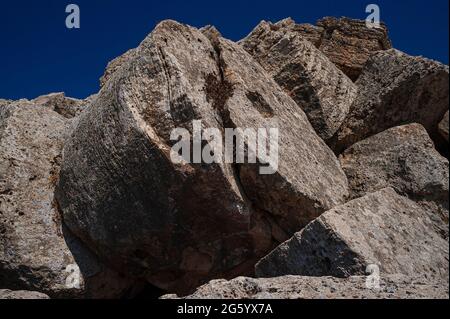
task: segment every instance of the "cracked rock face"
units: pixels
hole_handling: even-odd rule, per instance
[[[371,289],[366,287],[367,277],[363,276],[356,276],[347,278],[287,276],[274,278],[259,278],[259,279],[239,277],[230,281],[222,280],[215,280],[199,288],[191,295],[184,297],[183,299],[255,299],[448,299],[449,292],[448,281],[441,281],[431,282],[415,277],[409,277],[398,275],[391,275],[387,276],[381,276],[379,289]],[[178,299],[176,295],[166,295],[160,299]]]
[[[377,265],[382,276],[390,274],[400,274],[410,276],[423,276],[429,280],[449,280],[448,262],[449,246],[448,241],[439,236],[434,230],[433,224],[426,211],[414,202],[397,194],[393,189],[388,188],[352,201],[329,211],[321,216],[292,238],[278,247],[256,265],[256,273],[258,277],[273,277],[286,275],[346,277],[364,275],[368,265]]]
[[[436,142],[440,137],[438,131],[438,124],[448,110],[449,100],[449,70],[447,65],[421,57],[413,57],[394,49],[375,53],[366,64],[362,74],[356,83],[359,89],[358,96],[352,106],[349,114],[338,131],[329,143],[336,153],[340,153],[348,147],[361,140],[395,126],[411,123],[418,123],[424,125],[432,139]]]
[[[239,42],[246,51],[250,53],[291,97],[306,114],[310,122],[320,137],[325,140],[331,138],[341,125],[348,113],[351,104],[356,97],[356,85],[345,75],[318,49],[304,36],[304,30],[289,20],[284,20],[274,24],[263,21],[244,39]]]
[[[60,215],[53,194],[58,177],[63,143],[69,127],[68,120],[48,108],[25,101],[19,101],[0,106],[0,287],[4,288],[34,290],[42,292],[56,298],[74,297],[78,298],[87,297],[96,298],[116,296],[121,289],[127,288],[123,280],[105,270],[98,260],[75,238],[62,227]]]
[[[343,202],[348,190],[346,178],[335,156],[315,133],[303,112],[241,47],[220,37],[209,29],[201,31],[172,21],[164,21],[135,50],[136,55],[124,61],[108,80],[90,109],[81,116],[77,127],[67,143],[64,152],[64,162],[57,194],[66,222],[72,231],[113,264],[129,272],[146,278],[153,284],[164,289],[182,292],[192,289],[208,279],[252,272],[255,261],[325,210]],[[259,165],[172,163],[169,152],[175,142],[170,140],[171,129],[182,127],[192,132],[193,120],[201,120],[204,128],[280,128],[280,156],[278,173],[271,175],[258,175]]]
[[[411,124],[393,128],[362,141],[347,149],[340,157],[341,165],[348,178],[351,191],[351,198],[354,199],[387,187],[392,187],[399,193],[419,203],[435,219],[437,229],[444,237],[448,239],[449,189],[449,162],[436,151],[433,144],[426,131],[420,124]]]

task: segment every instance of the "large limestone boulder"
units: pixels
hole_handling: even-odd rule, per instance
[[[357,276],[346,278],[288,276],[273,278],[259,278],[259,279],[239,277],[230,281],[222,280],[215,280],[199,288],[191,295],[182,298],[185,299],[310,299],[448,299],[449,294],[448,281],[427,281],[423,279],[398,275],[381,276],[376,283],[365,276]],[[160,299],[178,299],[176,295],[166,295]]]
[[[331,138],[341,125],[348,113],[350,106],[356,97],[356,87],[353,82],[336,67],[325,55],[303,36],[303,29],[299,30],[296,25],[284,20],[274,24],[263,21],[244,39],[239,42],[247,52],[249,52],[306,113],[310,122],[320,137],[325,140]]]
[[[392,187],[399,193],[419,203],[425,210],[431,214],[431,218],[435,220],[437,228],[444,238],[448,238],[449,198],[449,162],[436,151],[432,142],[423,126],[419,124],[411,124],[390,129],[353,145],[340,156],[340,163],[348,178],[351,191],[351,198],[354,199],[387,187]]]
[[[65,118],[48,108],[25,101],[19,101],[0,106],[0,287],[14,289],[34,290],[45,293],[56,298],[74,297],[81,298],[96,298],[117,296],[128,287],[128,282],[103,266],[92,253],[88,250],[62,226],[60,213],[57,204],[54,200],[54,190],[58,179],[62,148],[70,124]]]
[[[286,95],[266,72],[238,45],[220,38],[212,32],[205,32],[211,39],[198,30],[172,21],[164,21],[153,32],[111,76],[88,111],[81,115],[78,125],[65,147],[62,171],[57,195],[66,221],[72,231],[113,264],[131,273],[146,277],[152,284],[167,290],[186,291],[211,278],[224,277],[229,278],[239,274],[251,273],[256,260],[321,213],[343,202],[348,190],[346,178],[334,155],[315,133],[302,110]],[[201,120],[202,128],[272,128],[280,128],[279,169],[272,175],[255,174],[261,168],[258,164],[216,163],[210,164],[186,162],[174,163],[171,159],[171,132],[176,128],[184,128],[192,133],[195,120]],[[204,146],[213,144],[210,139]]]
[[[423,277],[429,280],[449,280],[448,262],[449,246],[448,241],[439,236],[433,229],[433,224],[426,212],[414,202],[397,194],[393,189],[388,188],[378,192],[370,194],[329,211],[321,216],[292,238],[277,248],[256,265],[256,272],[258,277],[273,277],[287,275],[346,277],[365,274],[367,267],[378,267],[380,275],[399,274],[415,277]]]
[[[0,300],[19,300],[17,299],[26,300],[40,300],[49,299],[49,296],[46,295],[38,292],[28,291],[14,291],[2,289],[0,289]]]
[[[392,45],[388,36],[388,30],[384,24],[380,24],[380,27],[373,28],[369,28],[364,20],[360,20],[345,18],[326,17],[317,22],[317,26],[323,29],[322,36],[319,47],[322,52],[346,74],[350,78],[354,81],[358,79],[365,64],[369,58],[374,52],[391,49]]]
[[[392,127],[410,123],[421,123],[426,129],[434,141],[441,138],[438,132],[438,124],[448,110],[449,100],[449,67],[440,63],[421,57],[413,57],[391,48],[391,50],[375,53],[366,64],[362,74],[357,83],[359,90],[358,96],[352,106],[349,114],[341,127],[329,143],[338,154],[355,143]]]

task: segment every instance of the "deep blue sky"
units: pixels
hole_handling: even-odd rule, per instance
[[[387,23],[395,47],[410,54],[426,56],[448,64],[448,12],[449,0],[441,0],[271,0],[248,1],[244,0],[211,0],[207,1],[171,0],[148,1],[140,0],[0,0],[0,98],[32,98],[46,93],[63,91],[69,96],[82,98],[98,91],[98,81],[108,61],[139,44],[160,20],[171,18],[198,27],[208,24],[214,24],[226,38],[237,40],[248,34],[261,19],[275,21],[290,16],[298,22],[314,22],[323,16],[345,16],[366,19],[365,6],[376,2],[381,8],[382,20]],[[71,3],[79,4],[81,11],[81,30],[68,30],[65,26],[65,6]]]

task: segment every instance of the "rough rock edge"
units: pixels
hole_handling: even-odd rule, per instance
[[[0,289],[0,300],[13,300],[17,299],[28,300],[39,300],[50,299],[50,297],[45,294],[39,292],[29,291],[14,291],[6,289]]]
[[[179,297],[175,295],[165,295],[160,299],[227,299],[231,300],[238,299],[448,299],[449,295],[448,281],[431,282],[415,277],[411,278],[400,275],[380,276],[380,289],[374,288],[367,288],[367,282],[372,283],[366,276],[356,276],[343,279],[331,277],[314,277],[288,276],[273,278],[259,279],[239,277],[230,281],[222,280],[214,280],[205,285],[200,287],[191,295],[184,297]]]

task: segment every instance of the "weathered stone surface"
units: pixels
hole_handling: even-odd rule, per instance
[[[36,290],[54,297],[114,297],[129,285],[116,274],[105,269],[99,261],[75,238],[63,229],[59,212],[53,193],[58,177],[63,144],[70,122],[50,109],[25,101],[11,103],[0,108],[0,287],[14,289]],[[75,284],[78,277],[81,284]],[[75,273],[80,270],[80,277]]]
[[[447,65],[420,57],[413,57],[393,49],[374,54],[366,64],[361,76],[356,83],[359,88],[358,96],[352,106],[349,114],[341,127],[329,143],[338,154],[356,142],[395,126],[411,123],[419,123],[425,127],[433,140],[438,134],[438,124],[448,110],[449,100],[449,69]]]
[[[33,103],[40,106],[47,107],[52,110],[58,113],[66,118],[72,118],[78,116],[86,108],[90,98],[86,100],[82,100],[66,97],[64,93],[51,93],[53,94],[44,95],[37,98],[31,101]]]
[[[439,125],[439,131],[442,136],[447,142],[448,144],[449,140],[449,111],[447,111],[447,112],[442,120]]]
[[[0,99],[0,106],[4,106],[12,102],[10,100]]]
[[[105,70],[104,74],[100,79],[100,83],[101,87],[104,87],[106,83],[115,72],[125,63],[137,55],[137,49],[131,49],[120,56],[109,62]]]
[[[212,39],[222,37],[221,33],[217,30],[217,28],[211,25],[207,25],[199,29],[208,39]]]
[[[72,230],[99,253],[123,269],[146,277],[152,283],[161,288],[178,291],[188,290],[211,278],[224,277],[229,278],[239,274],[251,273],[256,260],[322,212],[343,202],[349,190],[346,179],[335,156],[315,133],[303,112],[241,47],[207,32],[209,39],[198,30],[172,21],[164,21],[136,50],[137,56],[128,60],[109,79],[90,109],[80,117],[78,126],[66,145],[58,196],[67,223]],[[203,164],[174,164],[170,158],[170,133],[175,128],[182,127],[192,131],[193,120],[201,120],[204,128],[280,128],[280,156],[278,172],[274,175],[256,176],[259,165]],[[247,195],[262,205],[256,207],[248,200]]]
[[[390,275],[380,277],[380,287],[371,289],[367,288],[365,276],[356,276],[347,278],[287,276],[274,278],[259,278],[259,279],[239,277],[230,281],[222,280],[215,280],[197,289],[195,293],[182,299],[448,299],[449,294],[448,281],[429,281],[415,277],[409,277],[398,275]],[[178,299],[177,295],[166,295],[160,299]]]
[[[358,79],[365,64],[373,52],[391,49],[392,45],[388,36],[388,31],[385,25],[381,24],[379,28],[368,28],[365,21],[346,18],[341,18],[327,17],[318,21],[316,25],[324,29],[319,47],[322,52],[346,74],[350,78],[354,81]]]
[[[436,227],[444,238],[448,238],[449,198],[449,162],[436,151],[433,144],[426,131],[420,124],[411,124],[390,129],[353,145],[340,156],[341,165],[347,175],[351,191],[350,198],[354,199],[387,187],[392,187],[399,193],[421,204],[431,215],[432,219],[436,220]]]
[[[312,125],[320,137],[325,140],[331,138],[341,125],[348,113],[350,106],[356,97],[356,85],[334,65],[325,55],[303,36],[306,26],[302,27],[294,24],[292,20],[284,20],[276,24],[273,24],[263,21],[244,39],[239,42],[246,51],[250,53],[276,81],[294,100],[305,112]]]
[[[256,47],[261,44],[261,40],[258,35],[258,31],[262,34],[267,32],[266,27],[269,26],[272,31],[277,32],[283,31],[286,32],[293,32],[298,34],[310,42],[316,47],[319,48],[322,40],[324,29],[310,24],[298,24],[291,18],[286,18],[276,23],[272,23],[267,21],[261,21],[259,25],[245,38],[238,42],[242,45],[250,47]]]
[[[298,24],[290,18],[286,19],[274,24],[270,24],[272,30],[297,33],[312,43],[321,51],[342,71],[352,80],[356,81],[360,75],[363,68],[368,59],[373,52],[391,49],[392,45],[388,36],[388,31],[385,25],[381,24],[379,28],[368,28],[364,20],[360,20],[345,18],[326,17],[318,21],[316,26],[309,24]],[[269,24],[264,21],[260,24]]]
[[[108,63],[103,76],[101,77],[100,82],[101,87],[103,87],[112,75],[115,72],[124,64],[139,55],[138,54],[139,47],[134,49],[129,50],[115,59]],[[207,25],[199,30],[207,37],[212,36],[221,36],[220,32],[212,25]]]
[[[14,291],[2,289],[0,289],[0,300],[8,300],[19,299],[26,300],[51,299],[46,295],[38,292],[28,291]]]
[[[400,274],[417,277],[422,276],[427,279],[448,280],[448,266],[449,243],[434,231],[432,222],[426,212],[414,202],[397,194],[391,187],[352,201],[325,213],[288,241],[278,247],[256,265],[256,272],[258,277],[273,277],[285,275],[320,276],[346,277],[365,274],[368,265],[378,265],[382,277],[389,274]]]
[[[289,18],[276,23],[281,27],[287,27],[292,31],[299,34],[306,39],[312,43],[315,47],[319,48],[322,42],[322,38],[324,35],[324,28],[305,23],[301,24],[294,23],[296,22]]]

